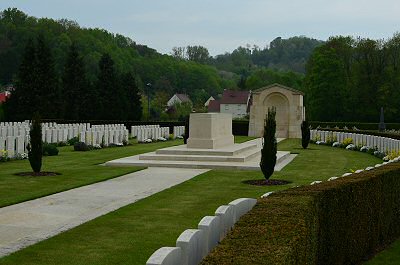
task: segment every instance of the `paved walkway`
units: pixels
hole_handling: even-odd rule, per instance
[[[88,221],[149,196],[190,179],[209,170],[205,169],[187,169],[165,168],[149,168],[144,170],[125,175],[121,177],[63,192],[26,202],[2,208],[0,208],[0,257],[1,257],[70,229]]]

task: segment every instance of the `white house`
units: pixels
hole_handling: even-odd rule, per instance
[[[233,118],[242,118],[248,115],[250,109],[251,101],[251,91],[242,91],[224,90],[223,94],[221,99],[219,100],[210,101],[208,108],[208,112],[231,113]]]

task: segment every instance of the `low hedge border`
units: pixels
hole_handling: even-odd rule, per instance
[[[224,240],[203,260],[202,264],[353,264],[357,264],[366,259],[382,246],[386,245],[400,236],[400,165],[399,161],[367,171],[314,185],[304,186],[275,193],[264,199],[259,199],[257,205],[247,214],[243,216]]]

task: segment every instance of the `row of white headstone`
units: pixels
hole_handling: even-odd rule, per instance
[[[174,265],[178,264],[183,265],[196,265],[200,263],[202,259],[208,255],[215,246],[224,238],[241,216],[245,214],[253,208],[257,201],[256,199],[246,198],[241,198],[231,202],[227,205],[220,206],[215,212],[215,216],[206,216],[198,223],[198,229],[187,229],[179,236],[176,242],[176,247],[163,247],[154,252],[145,265]]]
[[[384,137],[369,135],[353,133],[339,132],[327,131],[311,130],[311,136],[310,134],[312,140],[319,140],[325,142],[335,139],[338,143],[343,143],[345,139],[350,138],[353,140],[353,144],[357,146],[366,146],[370,148],[377,148],[378,151],[385,153],[389,153],[393,151],[400,152],[400,140]]]
[[[108,146],[112,144],[117,144],[121,145],[124,141],[128,143],[129,137],[129,132],[127,129],[111,130],[106,129],[102,130],[92,130],[81,132],[80,131],[79,137],[79,141],[92,146],[99,145]]]
[[[103,145],[107,146],[111,144],[121,144],[125,141],[128,141],[129,133],[125,126],[121,124],[95,125],[91,126],[90,123],[68,124],[46,123],[42,123],[42,141],[46,143],[55,143],[66,142],[75,137],[89,145]],[[12,158],[20,154],[27,153],[27,146],[29,142],[30,121],[26,121],[24,122],[5,122],[0,123],[0,157],[6,156]]]
[[[137,137],[138,142],[144,142],[144,141],[149,139],[153,140],[157,140],[161,138],[168,139],[169,139],[170,135],[169,134],[169,127],[161,127],[158,125],[143,125],[139,126],[131,126],[131,137]],[[185,128],[184,126],[174,126],[173,131],[173,135],[174,139],[180,137],[184,134]]]

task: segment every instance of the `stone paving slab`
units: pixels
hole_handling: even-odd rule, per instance
[[[29,201],[6,207],[0,209],[0,257],[4,256],[23,248],[58,234],[105,214],[176,185],[208,171],[203,169],[149,168],[143,170],[105,181]]]

